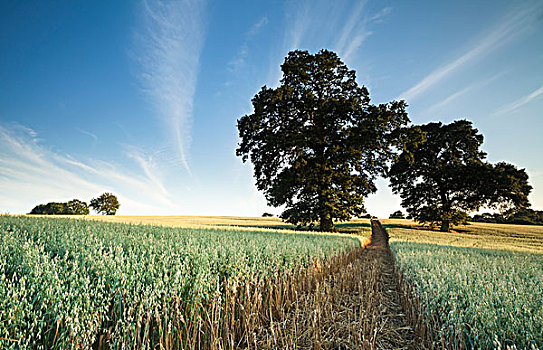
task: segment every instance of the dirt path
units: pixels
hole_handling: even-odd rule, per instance
[[[417,349],[421,348],[401,306],[397,285],[398,277],[394,271],[394,260],[388,244],[388,237],[378,221],[372,221],[371,244],[354,252],[320,281],[316,283],[315,288],[309,293],[299,296],[293,306],[286,313],[275,319],[267,326],[260,330],[253,348],[258,349]]]
[[[381,288],[381,303],[383,308],[380,315],[383,319],[383,329],[377,335],[376,343],[378,348],[389,349],[417,349],[418,347],[413,329],[409,325],[408,320],[401,305],[399,293],[397,289],[397,281],[398,277],[394,270],[394,259],[388,243],[388,236],[379,221],[372,219],[372,229],[371,242],[366,248],[362,256],[372,268],[379,270]]]

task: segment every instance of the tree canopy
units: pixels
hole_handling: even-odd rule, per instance
[[[389,219],[404,219],[405,217],[402,211],[400,210],[398,210],[390,214]]]
[[[30,214],[53,215],[89,215],[89,208],[86,202],[75,199],[65,203],[56,202],[52,202],[45,204],[41,204],[34,207],[30,213]]]
[[[106,192],[101,195],[97,198],[93,198],[90,202],[90,207],[98,213],[108,215],[115,215],[116,211],[119,209],[120,205],[116,196],[111,193]]]
[[[286,207],[280,216],[288,222],[305,225],[318,221],[321,231],[334,230],[333,219],[347,220],[365,213],[364,199],[367,195],[376,191],[374,180],[377,175],[385,172],[396,142],[395,131],[409,121],[403,100],[376,105],[371,104],[368,90],[356,82],[355,72],[347,67],[334,52],[323,50],[315,54],[297,50],[289,53],[281,67],[283,75],[278,88],[263,87],[252,99],[253,113],[242,117],[237,124],[241,141],[235,153],[245,162],[250,159],[253,165],[257,188],[264,193],[269,205]]]
[[[420,222],[441,223],[441,231],[449,231],[450,225],[465,222],[468,218],[467,213],[486,207],[507,211],[525,208],[529,205],[527,197],[532,187],[528,183],[528,176],[524,169],[517,169],[514,165],[502,162],[494,165],[484,161],[486,155],[480,148],[484,137],[473,127],[471,121],[459,120],[448,124],[436,122],[405,129],[405,135],[423,135],[423,140],[406,136],[402,154],[396,159],[389,172],[392,190],[402,197],[402,205],[412,218]]]

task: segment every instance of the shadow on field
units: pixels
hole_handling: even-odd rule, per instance
[[[287,224],[279,225],[258,225],[249,224],[245,225],[223,225],[232,227],[234,226],[246,228],[262,229],[285,230],[292,230],[304,232],[318,232],[318,225],[312,226],[299,226]],[[363,231],[371,230],[371,226],[370,223],[338,223],[334,226],[336,226],[337,231],[341,233],[352,234],[358,234]],[[217,226],[223,226],[222,224]]]
[[[358,227],[371,228],[371,227],[370,223],[339,223],[335,225],[338,228],[356,228]]]

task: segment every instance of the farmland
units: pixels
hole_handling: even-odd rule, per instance
[[[269,230],[222,230],[211,228],[178,228],[143,225],[132,225],[68,219],[0,216],[0,249],[0,348],[79,348],[111,346],[116,347],[148,348],[159,344],[166,348],[189,348],[197,345],[213,349],[212,344],[237,344],[254,342],[255,329],[268,314],[273,314],[297,293],[312,289],[317,273],[329,262],[339,262],[339,257],[360,248],[360,238],[350,236],[280,232]]]
[[[519,225],[476,223],[471,223],[468,225],[461,225],[454,228],[454,232],[447,233],[426,229],[412,229],[415,224],[412,220],[385,219],[380,221],[386,226],[390,236],[391,242],[398,241],[403,241],[463,247],[493,249],[523,252],[530,253],[530,252],[543,254],[543,226],[529,225]]]
[[[133,224],[155,225],[171,227],[201,228],[204,227],[214,227],[222,229],[271,229],[292,230],[296,228],[295,226],[284,222],[280,219],[276,217],[258,218],[260,217],[243,217],[221,216],[108,216],[98,215],[96,216],[87,216],[87,220],[94,220],[110,222],[119,222]],[[363,237],[369,237],[371,230],[369,219],[354,219],[348,222],[337,224],[337,228],[340,232],[349,233],[356,233]]]
[[[477,223],[467,226],[460,226],[457,233],[443,233],[427,230],[408,228],[412,221],[384,220],[390,235],[391,248],[395,255],[398,265],[404,276],[404,290],[408,295],[406,308],[410,310],[413,321],[418,323],[429,343],[443,343],[455,348],[505,348],[513,345],[520,349],[542,348],[543,344],[543,275],[543,227],[534,226],[502,225]]]
[[[371,229],[368,220],[355,220],[337,225],[339,230],[350,234],[330,234],[299,231],[275,218],[215,217],[128,217],[100,216],[51,218],[0,216],[0,348],[50,348],[57,349],[94,348],[235,349],[310,348],[316,344],[324,348],[385,348],[446,345],[455,348],[542,348],[543,304],[543,227],[477,224],[455,228],[455,232],[445,233],[418,228],[409,220],[382,220],[389,234],[397,271],[384,239],[378,237],[364,250]],[[393,293],[398,283],[400,287],[399,294]]]

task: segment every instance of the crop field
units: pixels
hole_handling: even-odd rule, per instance
[[[491,348],[498,345],[504,347],[515,345],[520,349],[540,348],[543,344],[543,255],[508,252],[504,251],[451,247],[423,243],[403,242],[395,242],[390,246],[407,281],[415,290],[423,306],[417,311],[433,322],[428,322],[428,331],[439,344],[441,336],[447,344],[472,348]]]
[[[361,247],[360,236],[352,236],[251,229],[181,228],[113,223],[68,219],[0,216],[0,349],[24,349],[28,348],[49,349],[102,348],[193,348],[197,345],[203,348],[232,348],[253,343],[259,326],[278,313],[285,304],[289,304],[295,294],[310,290],[326,266],[338,265],[340,257]]]
[[[529,225],[516,225],[485,223],[471,223],[467,225],[454,226],[454,232],[447,233],[426,229],[414,229],[415,223],[410,220],[384,219],[380,220],[389,232],[391,242],[398,241],[402,241],[434,244],[451,246],[492,249],[523,252],[530,253],[530,252],[543,254],[543,226]]]
[[[261,218],[257,217],[208,216],[115,216],[93,215],[91,216],[86,216],[86,220],[94,220],[110,222],[117,222],[133,224],[155,225],[171,227],[186,227],[190,228],[213,227],[224,229],[234,228],[235,229],[269,229],[294,230],[296,226],[283,222],[280,218],[274,217]],[[340,232],[349,233],[355,233],[368,238],[371,232],[370,219],[354,219],[345,223],[339,223],[335,226]],[[73,218],[80,218],[76,216]]]
[[[257,217],[209,216],[118,216],[96,215],[85,216],[87,220],[94,220],[110,222],[118,222],[132,224],[154,225],[159,226],[197,228],[201,227],[242,228],[248,228],[252,229],[256,228],[277,229],[293,229],[296,227],[281,220],[281,219],[274,217],[261,218]]]
[[[505,348],[514,346],[519,349],[543,349],[543,228],[538,226],[504,225],[475,223],[468,226],[460,226],[459,231],[454,233],[442,233],[434,231],[408,228],[409,221],[383,220],[390,236],[392,250],[404,278],[403,285],[406,292],[406,306],[413,322],[418,324],[428,342],[447,344],[452,348]]]
[[[397,270],[383,237],[378,237],[365,249],[371,230],[369,220],[355,220],[337,225],[338,229],[349,234],[327,234],[299,231],[275,218],[211,217],[115,217],[111,216],[59,217],[0,216],[0,349],[75,349],[85,348],[168,349],[252,349],[311,348],[318,344],[323,348],[379,348],[416,347],[421,344],[454,349],[493,348],[542,349],[543,342],[543,227],[487,224],[460,226],[450,234],[419,228],[409,220],[382,220],[388,232]],[[399,294],[391,293],[400,284]]]

